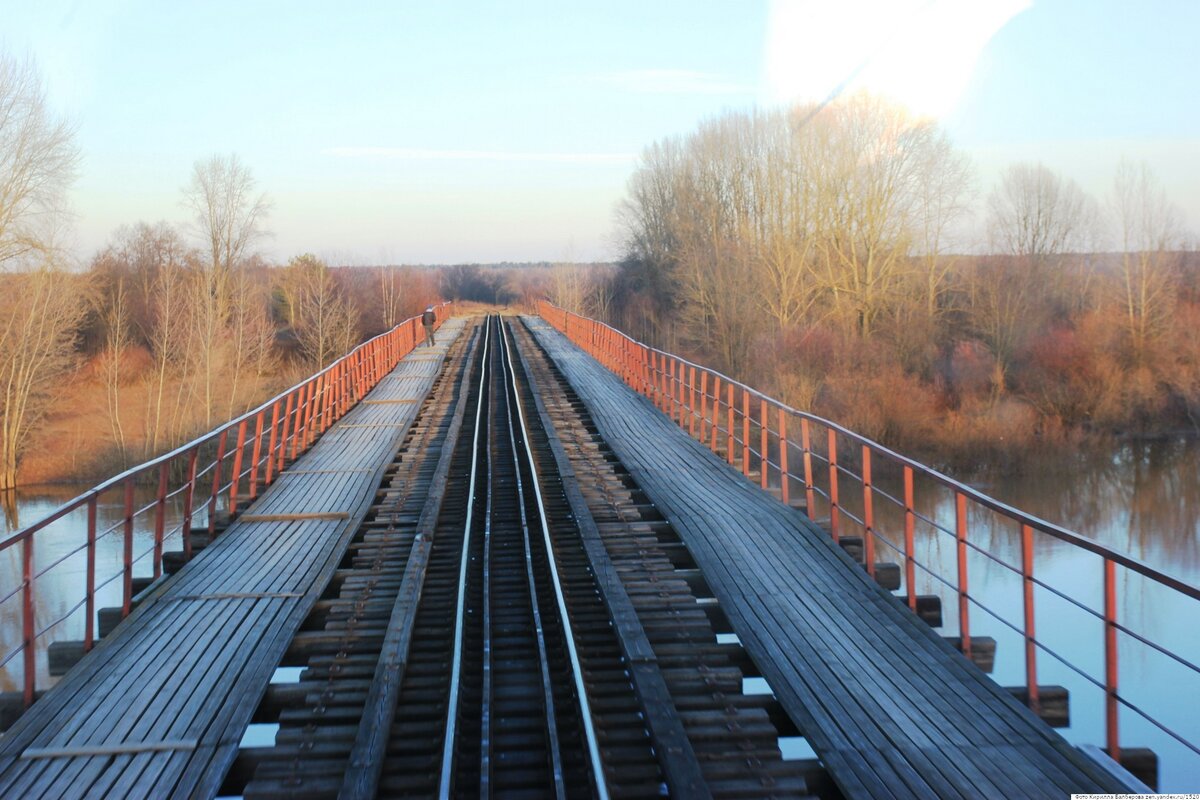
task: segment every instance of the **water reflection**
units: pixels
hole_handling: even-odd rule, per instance
[[[46,649],[53,640],[83,640],[85,629],[84,605],[87,574],[87,508],[80,508],[38,532],[34,541],[33,561],[35,577],[35,631],[44,633],[36,643],[37,688],[45,689],[54,683],[48,672]],[[122,602],[124,551],[124,492],[119,488],[100,497],[97,507],[96,579],[96,607],[116,606]],[[43,518],[90,487],[73,486],[23,488],[12,493],[13,510],[5,512],[4,538],[19,529],[18,522],[29,524]],[[18,592],[0,603],[0,661],[22,645],[22,595]],[[146,512],[135,519],[133,535],[134,576],[152,575],[154,515]],[[19,544],[0,551],[0,598],[6,597],[21,585],[23,546]],[[0,668],[0,691],[19,690],[23,685],[23,659],[19,654]],[[179,499],[166,504],[165,528],[170,533],[183,517]],[[154,488],[139,487],[135,492],[135,511],[153,503]],[[167,540],[167,549],[178,548],[179,536],[177,529]]]
[[[0,490],[0,506],[3,510],[5,522],[5,532],[19,529],[19,504],[17,498],[17,491],[10,489],[5,490]]]
[[[959,478],[999,500],[1138,559],[1193,586],[1200,584],[1200,477],[1197,472],[1200,442],[1171,441],[1123,444],[1113,449],[1027,459],[1020,474],[977,472]],[[1066,665],[1045,651],[1038,653],[1038,683],[1067,686],[1071,695],[1071,727],[1061,732],[1072,742],[1104,745],[1104,692],[1094,684],[1104,681],[1103,558],[1048,535],[1034,534],[1034,575],[1067,598],[1039,586],[1034,593],[1037,639],[1070,662]],[[971,506],[967,516],[968,539],[991,557],[970,549],[968,559],[972,634],[997,639],[997,659],[993,677],[1004,686],[1024,686],[1023,595],[1020,574],[1022,545],[1019,525],[989,509]],[[1199,674],[1123,633],[1118,640],[1120,695],[1193,743],[1200,742],[1200,727],[1194,700],[1200,690]],[[919,570],[914,585],[917,593],[941,596],[945,635],[958,633],[956,514],[954,492],[918,477],[915,482],[915,558],[941,579]],[[1118,623],[1194,664],[1200,664],[1200,642],[1190,621],[1200,615],[1200,604],[1128,569],[1117,568]],[[1200,788],[1200,758],[1130,709],[1120,710],[1121,744],[1154,748],[1161,760],[1161,784],[1164,789],[1193,790]],[[902,562],[904,508],[888,499],[903,499],[902,471],[877,459],[873,465],[876,491],[872,497],[877,530],[898,548],[877,544],[875,560]],[[842,535],[861,535],[851,517],[864,518],[862,487],[843,477],[840,486]],[[828,492],[828,470],[816,470],[817,485]],[[827,503],[817,502],[818,516],[829,515]]]
[[[1046,458],[1030,461],[1020,475],[982,476],[973,481],[993,496],[1143,560],[1160,569],[1185,578],[1195,584],[1200,576],[1200,481],[1196,471],[1200,450],[1200,442],[1176,441],[1125,443],[1112,452],[1080,452],[1068,458]]]

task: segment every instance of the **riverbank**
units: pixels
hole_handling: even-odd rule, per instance
[[[189,388],[176,379],[168,379],[162,386],[162,414],[153,413],[159,395],[143,353],[134,351],[121,366],[122,381],[113,393],[107,385],[97,358],[85,363],[73,372],[49,405],[49,410],[32,435],[18,473],[19,488],[50,485],[95,483],[166,451],[226,420],[225,414],[210,423],[190,409],[186,394]],[[229,418],[265,400],[302,377],[295,367],[287,367],[261,377],[239,394],[239,405],[229,410]],[[155,418],[160,420],[157,435],[153,429]]]

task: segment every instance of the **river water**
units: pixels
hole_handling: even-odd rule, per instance
[[[971,474],[964,480],[1000,500],[1131,555],[1190,584],[1200,583],[1200,442],[1125,443],[1109,451],[1027,460],[1020,475]],[[1200,674],[1123,634],[1119,651],[1119,694],[1186,739],[1200,743]],[[1200,665],[1200,604],[1119,569],[1118,618],[1121,623],[1190,662]],[[1037,635],[1048,647],[1095,680],[1104,680],[1103,623],[1051,591],[1035,591]],[[1035,542],[1035,575],[1059,592],[1096,611],[1103,611],[1102,562],[1097,556],[1042,535]],[[1038,661],[1038,684],[1066,686],[1070,693],[1070,726],[1061,731],[1071,742],[1104,745],[1104,693],[1085,677],[1044,651]],[[1121,745],[1151,747],[1160,757],[1160,791],[1200,791],[1200,757],[1127,708],[1120,713]],[[970,594],[983,606],[1020,629],[1022,619],[1021,580],[975,553],[971,556]],[[995,679],[1004,686],[1024,685],[1023,637],[977,607],[971,611],[971,634],[997,639]],[[38,617],[39,630],[71,609],[81,598],[86,565],[80,552],[48,572],[38,585],[39,595],[53,598],[44,617]],[[969,514],[970,540],[1010,565],[1020,565],[1020,536],[1014,525],[998,521],[988,511]],[[34,551],[37,570],[78,548],[87,528],[82,512],[58,523]],[[923,522],[917,526],[917,552],[922,563],[935,566],[954,583],[954,538]],[[82,486],[22,489],[15,505],[22,524],[37,520],[80,491]],[[952,531],[956,509],[951,495],[918,485],[917,509],[921,515]],[[21,642],[19,595],[0,604],[0,658]],[[957,606],[953,589],[922,573],[915,582],[918,593],[942,595],[947,636],[957,633]],[[123,545],[119,531],[101,540],[97,549],[98,573],[104,576],[120,573]],[[0,552],[0,598],[20,583],[20,548]],[[875,502],[877,527],[899,544],[902,517],[881,500]],[[99,504],[99,530],[118,525],[124,511],[120,497],[113,496]],[[82,639],[82,611],[77,611],[45,638]],[[0,690],[10,691],[21,687],[20,657],[0,668]],[[135,528],[134,554],[146,553],[154,543],[149,515]],[[98,606],[120,604],[120,579],[100,589]],[[896,477],[877,467],[876,487],[900,497]],[[883,544],[876,553],[879,561],[899,561]],[[39,686],[47,685],[44,655],[39,653]],[[149,557],[139,562],[134,574],[149,573]],[[852,514],[862,507],[852,496],[844,504]],[[138,492],[139,507],[152,501],[149,492]],[[178,522],[177,508],[168,510],[168,527]]]

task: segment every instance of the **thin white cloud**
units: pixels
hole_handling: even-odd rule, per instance
[[[344,158],[370,158],[396,160],[435,161],[470,161],[615,164],[631,162],[637,157],[633,154],[615,153],[576,153],[455,150],[389,147],[335,147],[323,150],[321,154]]]
[[[630,92],[657,94],[743,94],[757,92],[757,87],[744,85],[711,73],[678,69],[638,69],[595,74],[584,78],[587,83]]]

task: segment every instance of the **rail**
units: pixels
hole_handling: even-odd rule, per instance
[[[584,682],[584,670],[577,650],[576,637],[568,611],[558,564],[552,542],[549,524],[535,457],[530,441],[529,428],[520,394],[511,347],[501,322],[500,338],[504,372],[506,376],[506,390],[511,389],[524,454],[532,479],[531,483],[538,512],[538,520],[557,605],[558,614],[570,659],[572,676],[594,783],[595,796],[600,800],[608,800],[610,796],[603,768],[598,735],[593,723],[591,707]],[[514,434],[511,414],[509,420],[510,441],[513,449],[514,464],[517,468],[517,490],[522,494],[521,507],[524,508],[523,489],[520,478],[518,440]],[[530,527],[521,512],[526,538],[526,558],[532,598],[535,594],[528,537]]]
[[[1037,713],[1040,709],[1038,656],[1044,652],[1104,694],[1103,727],[1106,750],[1115,761],[1121,759],[1120,710],[1125,708],[1195,757],[1200,755],[1200,743],[1162,719],[1173,714],[1180,720],[1179,708],[1150,711],[1121,692],[1119,646],[1138,646],[1167,660],[1192,682],[1174,693],[1180,698],[1193,697],[1200,688],[1200,667],[1185,655],[1118,617],[1120,590],[1134,575],[1183,602],[1200,601],[1200,588],[1067,529],[1021,511],[831,421],[791,407],[721,373],[634,340],[610,326],[539,301],[539,315],[653,403],[677,425],[789,506],[795,490],[803,493],[807,516],[816,520],[818,505],[828,513],[827,526],[835,541],[853,531],[862,534],[865,568],[875,576],[877,547],[887,548],[903,561],[904,600],[915,613],[918,609],[917,575],[954,596],[961,651],[970,658],[972,650],[972,611],[980,610],[1023,639],[1025,701]],[[1036,600],[1065,604],[1099,623],[1102,676],[1079,664],[1088,654],[1072,656],[1054,649],[1036,633]],[[1102,597],[1099,609],[1050,583],[1035,570],[1037,537],[1048,537],[1098,557],[1096,581]],[[1019,606],[1020,619],[1015,622],[970,591],[982,565],[1010,576],[1021,585],[1012,605]],[[1010,525],[1019,535],[1019,564],[970,535],[984,521]],[[940,520],[927,496],[936,493],[953,497],[953,522]],[[942,558],[941,541],[952,547],[953,558]],[[919,529],[926,547],[918,554],[915,536]],[[1178,618],[1194,619],[1199,605]]]
[[[82,608],[85,615],[83,647],[86,653],[96,645],[97,595],[112,582],[121,580],[121,619],[132,612],[135,565],[151,556],[151,579],[160,578],[165,544],[178,536],[186,561],[192,557],[192,522],[203,515],[209,536],[217,536],[217,513],[224,510],[232,519],[243,504],[248,504],[325,431],[353,407],[422,340],[420,317],[413,317],[362,344],[321,370],[252,410],[163,455],[129,469],[101,483],[58,507],[53,512],[0,541],[0,554],[19,547],[21,578],[14,588],[0,587],[0,612],[8,602],[20,602],[21,642],[0,655],[0,670],[21,656],[23,703],[28,708],[38,692],[37,645]],[[36,563],[38,535],[56,522],[78,512],[86,513],[86,534],[83,542],[69,544],[46,565]],[[85,553],[82,596],[66,610],[57,609],[36,589],[56,569],[69,578],[73,573],[71,559]],[[102,541],[113,536],[121,536],[121,566],[114,574],[98,574],[97,553]],[[102,502],[116,495],[123,511],[116,522],[101,529],[97,523]],[[135,530],[142,520],[153,530],[153,544],[135,554]],[[138,508],[136,487],[147,482],[156,487],[154,500]],[[452,302],[436,306],[438,327],[454,312]],[[168,516],[180,519],[168,527]]]

